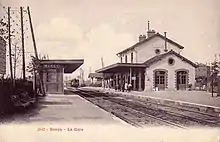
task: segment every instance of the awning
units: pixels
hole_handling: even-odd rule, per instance
[[[81,66],[84,62],[84,60],[82,59],[76,59],[74,60],[41,60],[41,64],[44,65],[60,65],[64,66],[64,73],[71,73],[73,72]]]
[[[120,72],[127,71],[131,68],[144,68],[142,69],[146,68],[146,65],[135,63],[115,63],[117,64],[113,64],[109,66],[102,68],[96,71],[98,73],[116,73]]]

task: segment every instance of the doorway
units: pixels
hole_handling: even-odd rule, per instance
[[[177,80],[177,90],[186,90],[187,86],[187,83],[188,75],[187,71],[178,71],[177,74],[177,78],[176,76]]]
[[[165,81],[166,83],[166,72],[164,71],[155,71],[155,75],[154,73],[155,77],[155,89],[157,86],[159,90],[165,90],[166,86]]]

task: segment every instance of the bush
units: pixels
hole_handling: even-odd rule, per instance
[[[9,113],[13,111],[14,110],[14,106],[12,100],[11,102],[12,90],[10,87],[12,86],[12,82],[11,81],[7,79],[8,80],[0,80],[0,92],[1,90],[0,97],[0,112],[4,114],[5,113]]]
[[[32,98],[34,97],[33,86],[32,88],[33,83],[28,81],[25,81],[21,79],[19,79],[15,81],[15,86],[13,83],[10,79],[3,79],[5,80],[0,80],[0,113],[4,113],[2,114],[8,113],[12,113],[16,111],[15,103],[19,101],[22,102],[29,101],[31,97]]]
[[[188,88],[192,89],[190,88],[192,88],[192,84],[188,84]]]
[[[188,84],[188,88],[187,88],[190,92],[192,89],[192,84]]]

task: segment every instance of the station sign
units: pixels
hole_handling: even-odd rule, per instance
[[[62,66],[60,65],[48,64],[42,66],[45,68],[60,68]]]

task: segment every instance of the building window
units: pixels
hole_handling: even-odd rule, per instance
[[[133,63],[133,53],[131,53],[131,63]]]
[[[160,76],[160,84],[165,84],[165,76]]]
[[[122,57],[120,57],[120,61],[122,64]]]
[[[47,82],[51,82],[52,83],[57,82],[57,73],[56,69],[48,69],[47,74]]]
[[[182,76],[181,80],[182,78],[182,84],[186,84],[186,76]]]
[[[159,81],[160,83],[159,79],[159,76],[156,76],[155,79],[155,84],[160,84]]]
[[[165,72],[163,71],[157,71],[155,74],[155,84],[165,84]]]
[[[127,55],[125,55],[125,63],[127,63]]]
[[[174,61],[175,62],[173,58],[169,58],[168,61],[169,66],[170,65],[174,65]]]
[[[156,54],[160,54],[160,50],[158,49],[156,49],[155,52]]]

